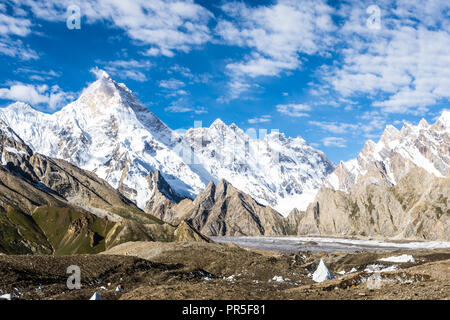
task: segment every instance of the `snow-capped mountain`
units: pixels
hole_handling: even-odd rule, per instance
[[[182,196],[191,197],[203,190],[209,181],[206,177],[204,182],[172,149],[182,138],[163,123],[140,102],[125,85],[114,82],[107,73],[103,72],[95,82],[85,89],[79,98],[54,114],[45,114],[33,109],[28,105],[21,103],[15,103],[1,110],[1,116],[33,150],[52,157],[64,159],[71,162],[77,166],[94,172],[137,203],[143,209],[152,192],[147,179],[149,173],[159,169],[175,191]]]
[[[209,128],[192,128],[185,133],[185,140],[191,145],[197,160],[207,172],[218,180],[223,178],[230,182],[235,187],[249,194],[256,200],[265,205],[269,205],[280,212],[286,215],[295,207],[303,211],[313,199],[317,191],[327,174],[331,173],[334,167],[324,154],[308,145],[301,137],[293,138],[286,138],[283,133],[273,132],[256,138],[256,131],[245,133],[234,124],[228,126],[218,118]]]
[[[323,186],[336,190],[351,192],[356,185],[375,184],[389,187],[394,185],[414,167],[419,167],[438,177],[447,177],[450,172],[450,111],[445,109],[434,124],[430,125],[423,118],[417,126],[405,123],[400,131],[392,126],[388,125],[378,143],[369,140],[357,158],[339,164],[333,173],[326,178]]]
[[[272,132],[261,139],[251,138],[234,124],[228,126],[218,119],[208,128],[193,128],[183,136],[170,129],[141,103],[125,85],[114,81],[107,73],[101,71],[97,80],[84,90],[79,98],[53,114],[42,113],[23,103],[18,102],[0,110],[0,117],[36,152],[69,161],[81,168],[92,171],[133,200],[143,209],[154,192],[150,173],[159,170],[164,179],[180,197],[195,197],[212,181],[218,183],[220,179],[225,179],[263,204],[271,206],[285,214],[294,208],[305,209],[314,196],[323,180],[335,168],[324,154],[308,145],[302,138],[287,138],[282,134]]]

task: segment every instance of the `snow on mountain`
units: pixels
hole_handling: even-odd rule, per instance
[[[31,156],[32,152],[31,150],[19,136],[0,118],[0,162],[2,165],[6,165],[11,162],[14,165],[19,165],[22,159],[27,158]]]
[[[301,138],[287,138],[281,133],[270,133],[259,139],[250,132],[245,133],[234,124],[228,126],[218,119],[208,128],[194,128],[182,136],[169,128],[142,104],[124,84],[116,83],[105,71],[99,71],[97,80],[86,88],[78,99],[53,114],[42,113],[23,103],[18,102],[0,110],[0,117],[35,151],[52,157],[65,159],[84,169],[92,171],[133,200],[143,209],[154,191],[148,174],[158,170],[176,193],[182,197],[194,197],[202,191],[212,179],[216,184],[220,179],[226,179],[237,188],[249,194],[262,204],[271,206],[285,215],[294,208],[305,209],[313,198],[326,175],[335,168],[323,153],[311,147]]]
[[[438,177],[445,177],[449,175],[450,171],[450,111],[444,110],[441,115],[433,125],[428,124],[423,118],[417,126],[405,123],[401,131],[392,126],[388,125],[378,143],[369,140],[357,158],[339,164],[333,173],[326,178],[324,186],[332,189],[349,192],[358,184],[375,184],[387,186],[393,186],[413,167],[419,167]]]
[[[293,138],[286,138],[283,134],[276,132],[266,134],[260,131],[260,137],[256,137],[256,131],[244,132],[234,124],[228,126],[218,118],[209,128],[193,128],[187,131],[184,138],[191,146],[196,157],[196,161],[204,167],[208,173],[217,180],[224,178],[237,188],[249,194],[260,203],[271,206],[286,216],[295,207],[303,211],[313,199],[317,191],[327,174],[331,173],[334,167],[324,154],[308,145],[301,137]]]
[[[52,157],[65,159],[80,167],[94,172],[135,201],[139,207],[144,208],[146,201],[150,198],[152,190],[149,188],[148,173],[159,169],[176,192],[183,196],[194,196],[202,190],[208,181],[208,176],[204,180],[187,165],[172,149],[182,138],[163,123],[140,102],[124,84],[115,83],[104,71],[95,82],[85,89],[79,98],[54,114],[42,113],[23,103],[16,103],[0,110],[0,117],[22,137],[33,150]]]

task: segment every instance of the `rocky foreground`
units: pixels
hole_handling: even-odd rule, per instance
[[[159,242],[128,242],[115,247],[101,254],[60,256],[42,255],[0,255],[0,295],[11,294],[19,299],[89,299],[96,291],[104,300],[117,299],[450,299],[450,249],[384,252],[324,253],[299,252],[295,254],[280,254],[272,252],[244,249],[235,245],[198,242],[163,243]],[[65,272],[69,265],[78,265],[81,270],[81,290],[68,290],[66,283],[69,274]],[[312,281],[312,275],[322,259],[335,278],[318,283]],[[400,261],[378,261],[380,259],[401,256],[410,258]],[[115,291],[120,283],[124,292]]]

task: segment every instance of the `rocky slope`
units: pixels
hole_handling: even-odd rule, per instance
[[[182,201],[177,205],[172,206],[159,216],[162,220],[177,224],[181,221],[187,221],[195,229],[204,234],[212,236],[232,236],[285,235],[289,234],[286,219],[276,211],[268,206],[264,206],[253,199],[252,197],[236,188],[223,178],[216,186],[212,181],[203,192],[193,201],[186,199]]]
[[[264,205],[270,205],[285,215],[295,207],[303,209],[311,202],[325,176],[333,170],[334,166],[323,153],[312,148],[301,138],[287,138],[282,134],[272,133],[258,139],[250,132],[245,133],[233,124],[228,126],[218,119],[208,128],[197,128],[190,130],[183,136],[170,129],[141,103],[125,85],[114,81],[104,72],[99,72],[99,79],[85,89],[78,99],[53,114],[42,113],[25,104],[18,102],[0,110],[0,117],[22,137],[32,150],[51,157],[65,160],[83,169],[92,171],[137,204],[138,208],[151,210],[161,203],[161,199],[148,204],[148,200],[154,195],[154,175],[163,177],[172,192],[168,194],[162,193],[170,202],[175,202],[180,198],[195,198],[212,181],[218,183],[223,177]]]
[[[351,193],[325,188],[319,191],[314,204],[311,204],[305,212],[294,214],[298,220],[298,234],[307,234],[349,236],[378,237],[394,239],[405,239],[438,240],[450,241],[450,179],[437,177],[420,168],[416,167],[403,176],[394,187],[388,187],[375,184],[360,185],[353,188]]]
[[[107,183],[92,173],[81,169],[63,160],[55,159],[33,152],[4,122],[0,120],[0,151],[2,164],[0,168],[0,252],[9,253],[54,253],[59,254],[99,252],[123,242],[139,240],[158,241],[184,241],[188,239],[206,241],[190,225],[184,224],[177,228],[141,211],[136,205]]]

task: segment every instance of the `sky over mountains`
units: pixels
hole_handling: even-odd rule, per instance
[[[444,0],[420,1],[320,1],[287,0],[271,1],[219,1],[161,0],[143,1],[97,0],[93,1],[63,0],[35,1],[29,0],[7,1],[0,3],[0,107],[17,100],[26,102],[43,111],[53,113],[77,97],[88,82],[94,81],[99,69],[104,69],[117,80],[126,83],[146,106],[172,128],[191,128],[197,120],[208,126],[218,117],[228,123],[234,122],[243,129],[252,128],[278,129],[291,137],[301,136],[310,144],[324,151],[332,161],[346,160],[355,157],[368,137],[377,140],[387,123],[400,127],[404,120],[416,123],[422,116],[431,123],[450,103],[450,3]],[[73,28],[78,12],[80,17],[80,29]]]

